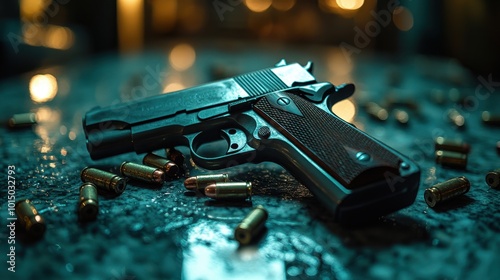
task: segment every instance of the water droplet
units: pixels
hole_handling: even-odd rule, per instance
[[[297,276],[301,274],[301,272],[300,268],[299,268],[295,266],[292,266],[287,269],[287,274],[293,277],[293,276]]]
[[[433,247],[434,246],[438,246],[440,242],[438,239],[433,239],[432,242]]]
[[[136,232],[141,230],[143,228],[143,224],[139,223],[137,223],[133,225],[131,229]]]

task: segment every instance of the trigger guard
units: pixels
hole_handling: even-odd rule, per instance
[[[219,169],[228,167],[228,166],[250,161],[250,154],[253,150],[249,148],[245,149],[248,145],[246,143],[247,136],[241,129],[233,128],[228,128],[226,129],[215,129],[207,130],[190,135],[186,137],[188,141],[192,159],[195,164],[203,168],[212,169]],[[221,141],[227,144],[227,148],[221,149],[220,145],[213,148],[214,153],[208,154],[199,149],[204,145],[209,145],[210,147],[206,150],[213,150],[211,145],[218,141]]]
[[[223,137],[225,138],[228,143],[228,149],[226,153],[229,154],[237,152],[244,148],[246,144],[247,140],[247,138],[245,134],[242,130],[234,128],[230,128],[228,129],[224,129],[220,131],[223,133]]]

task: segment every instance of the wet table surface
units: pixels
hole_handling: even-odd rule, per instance
[[[1,234],[2,279],[64,278],[89,279],[302,279],[310,277],[318,279],[480,279],[499,279],[500,237],[500,192],[487,186],[484,176],[487,172],[500,167],[500,158],[494,146],[500,138],[499,128],[484,126],[480,119],[482,110],[498,110],[498,89],[484,86],[489,77],[474,77],[452,60],[421,57],[393,58],[365,52],[348,58],[338,49],[321,47],[243,46],[239,44],[193,44],[196,54],[194,64],[182,71],[169,56],[172,45],[130,56],[108,54],[56,67],[41,69],[0,82],[0,117],[5,122],[13,113],[36,112],[39,123],[29,128],[12,130],[1,126],[0,144],[2,179],[0,217],[4,224]],[[99,166],[114,172],[123,160],[140,162],[143,155],[126,154],[92,162],[86,150],[81,121],[85,112],[95,106],[104,106],[203,83],[229,75],[270,67],[282,58],[304,64],[309,60],[315,61],[315,75],[319,81],[329,81],[334,83],[353,82],[357,87],[355,96],[333,111],[354,123],[361,129],[411,158],[421,167],[421,182],[416,200],[411,206],[362,226],[345,226],[337,224],[309,191],[281,167],[272,163],[247,164],[218,171],[204,170],[192,164],[186,151],[186,174],[157,188],[129,183],[125,192],[117,197],[99,197],[100,210],[96,222],[79,223],[76,212],[81,170],[87,166]],[[10,251],[8,240],[7,172],[10,165],[15,167],[15,199],[31,199],[48,224],[45,235],[37,243],[26,240],[18,229],[15,240],[15,273],[8,271],[7,255]],[[228,172],[234,181],[251,181],[254,187],[253,199],[245,203],[218,203],[198,193],[187,192],[183,185],[184,176],[223,172]],[[434,163],[434,137],[462,138],[472,146],[466,170],[448,169]],[[233,237],[234,228],[255,205],[263,205],[269,212],[266,231],[258,242],[241,248]],[[472,184],[469,192],[439,208],[429,208],[423,198],[424,189],[456,176],[466,176]],[[391,112],[387,121],[377,121],[370,118],[362,107],[367,101],[386,102],[395,99],[403,103],[411,101],[418,109],[403,108],[411,115],[408,125],[399,125]],[[57,81],[57,93],[50,101],[43,101],[45,87],[51,87],[50,78],[36,84],[33,80],[39,75],[51,74]],[[446,111],[454,107],[465,115],[465,128],[459,129],[448,121]],[[164,156],[164,150],[154,151]]]

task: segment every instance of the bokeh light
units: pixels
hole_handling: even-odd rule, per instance
[[[64,50],[69,49],[73,45],[74,41],[74,37],[73,32],[69,29],[64,27],[52,26],[46,30],[45,38],[44,43],[45,46],[51,48]]]
[[[196,59],[196,53],[193,47],[188,44],[183,43],[175,46],[171,51],[169,56],[169,60],[171,65],[174,69],[178,71],[182,71],[186,70],[191,67],[194,63]]]
[[[410,10],[404,7],[400,6],[396,8],[395,8],[393,12],[393,20],[394,24],[399,30],[404,31],[409,31],[413,26],[414,22],[413,15]]]
[[[349,56],[340,48],[332,48],[327,54],[327,65],[329,70],[335,75],[343,76],[347,75],[351,73],[353,69],[353,64]]]
[[[281,11],[287,11],[291,9],[295,4],[296,1],[294,0],[273,0],[272,3],[273,8],[274,8]]]
[[[353,101],[349,99],[345,99],[345,100],[340,101],[332,106],[331,110],[334,113],[339,117],[344,120],[348,122],[352,122],[353,121],[356,114],[356,107]]]
[[[30,98],[35,102],[41,103],[49,101],[53,99],[56,95],[58,90],[57,79],[53,75],[49,74],[39,74],[32,77],[29,84]]]
[[[271,6],[272,2],[271,0],[245,0],[245,3],[249,10],[250,10],[254,12],[263,12],[265,11]]]
[[[356,10],[360,8],[364,3],[364,0],[336,0],[336,2],[340,8],[347,10]]]
[[[173,82],[169,84],[163,89],[164,94],[165,93],[167,93],[176,91],[184,89],[186,87],[181,83],[177,82]]]
[[[27,21],[31,21],[36,17],[43,12],[46,7],[50,4],[50,1],[42,0],[20,0],[19,2],[20,12],[22,20]]]

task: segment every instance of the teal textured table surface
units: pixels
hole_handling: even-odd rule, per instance
[[[481,114],[483,110],[496,111],[500,102],[499,89],[483,84],[496,77],[475,77],[452,60],[421,57],[395,58],[368,53],[347,57],[339,49],[322,47],[286,48],[270,45],[250,47],[235,43],[220,45],[190,43],[196,52],[195,63],[185,70],[177,70],[168,59],[172,44],[132,56],[109,54],[50,68],[42,69],[0,81],[0,117],[4,122],[15,113],[34,112],[39,124],[23,129],[0,128],[0,146],[2,178],[0,217],[4,224],[1,233],[2,279],[198,279],[405,279],[499,279],[500,237],[500,191],[490,188],[485,182],[486,172],[500,168],[500,158],[495,145],[500,139],[500,128],[482,125]],[[79,223],[76,211],[81,183],[80,172],[85,166],[97,166],[116,173],[122,161],[141,162],[143,155],[125,154],[97,161],[91,160],[86,149],[81,118],[89,109],[197,85],[227,76],[270,67],[282,58],[305,65],[308,60],[315,62],[315,75],[319,81],[329,81],[335,84],[352,81],[357,89],[353,97],[334,112],[352,122],[359,128],[411,158],[421,167],[421,182],[416,200],[411,206],[364,225],[344,226],[333,222],[330,215],[309,191],[282,167],[272,163],[246,164],[217,171],[200,169],[190,161],[189,150],[180,148],[186,155],[185,174],[158,187],[129,183],[124,193],[116,197],[99,196],[99,213],[96,222]],[[47,223],[45,235],[37,242],[29,242],[18,229],[15,236],[15,273],[9,271],[9,219],[7,192],[9,166],[15,166],[15,199],[31,199]],[[252,181],[254,192],[251,201],[240,203],[220,203],[198,193],[187,191],[182,184],[186,176],[227,172],[234,181]],[[471,145],[467,168],[463,170],[445,168],[434,161],[434,139],[439,136],[463,140]],[[255,244],[240,247],[233,237],[235,226],[256,205],[263,205],[269,214],[264,234]],[[466,176],[471,184],[470,192],[436,208],[429,208],[424,200],[423,191],[435,184],[459,176]],[[376,121],[366,113],[364,104],[370,100],[408,111],[410,119],[407,125],[398,124],[391,110],[386,121]],[[465,127],[459,128],[448,121],[447,111],[453,107],[465,116]],[[52,77],[56,79],[57,91],[51,97]],[[36,85],[33,77],[43,77]]]

